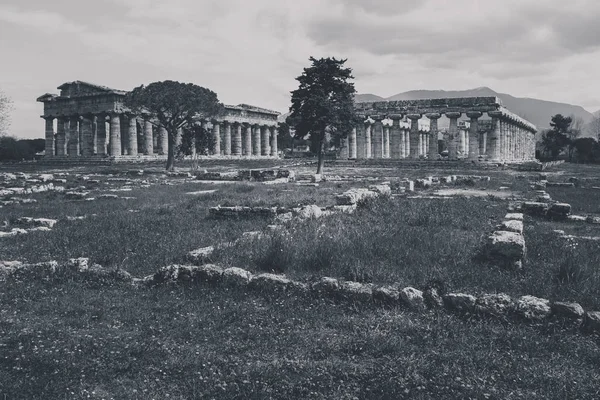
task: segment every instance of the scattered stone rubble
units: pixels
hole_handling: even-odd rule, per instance
[[[523,234],[523,215],[516,213],[508,213],[500,226],[488,238],[483,250],[483,254],[486,260],[496,265],[513,269],[521,269],[523,260],[526,254],[526,249],[525,240]]]

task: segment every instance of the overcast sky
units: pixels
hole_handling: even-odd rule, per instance
[[[124,90],[146,83],[169,79],[194,83],[215,90],[223,103],[230,104],[247,103],[284,112],[289,108],[289,92],[297,87],[295,79],[308,64],[308,56],[322,57],[331,56],[348,58],[347,66],[353,68],[357,92],[377,94],[386,97],[408,90],[421,89],[458,90],[484,86],[520,97],[532,97],[581,105],[592,112],[600,109],[600,1],[596,0],[428,0],[62,0],[0,0],[0,88],[15,101],[11,133],[21,137],[44,137],[43,104],[34,101],[45,92],[57,93],[56,87],[67,81],[81,80]]]

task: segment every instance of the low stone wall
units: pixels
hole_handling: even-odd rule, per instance
[[[507,213],[501,225],[488,237],[483,249],[482,254],[485,260],[500,267],[518,270],[523,269],[523,260],[526,255],[526,246],[523,234],[523,214],[519,213]]]

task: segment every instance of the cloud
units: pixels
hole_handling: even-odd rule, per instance
[[[8,6],[0,5],[0,21],[15,24],[24,27],[37,29],[50,34],[59,32],[72,33],[79,33],[85,30],[83,25],[69,21],[60,14],[50,11],[36,10],[25,12],[16,8]]]

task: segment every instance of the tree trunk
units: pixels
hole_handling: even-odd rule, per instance
[[[168,171],[172,171],[174,170],[175,152],[175,140],[176,131],[174,134],[171,132],[169,130],[167,134],[168,138],[168,144],[167,159],[166,170]]]
[[[322,174],[323,169],[324,165],[325,141],[326,142],[325,138],[325,134],[322,134],[320,140],[319,144],[318,159],[318,166],[316,174]]]

